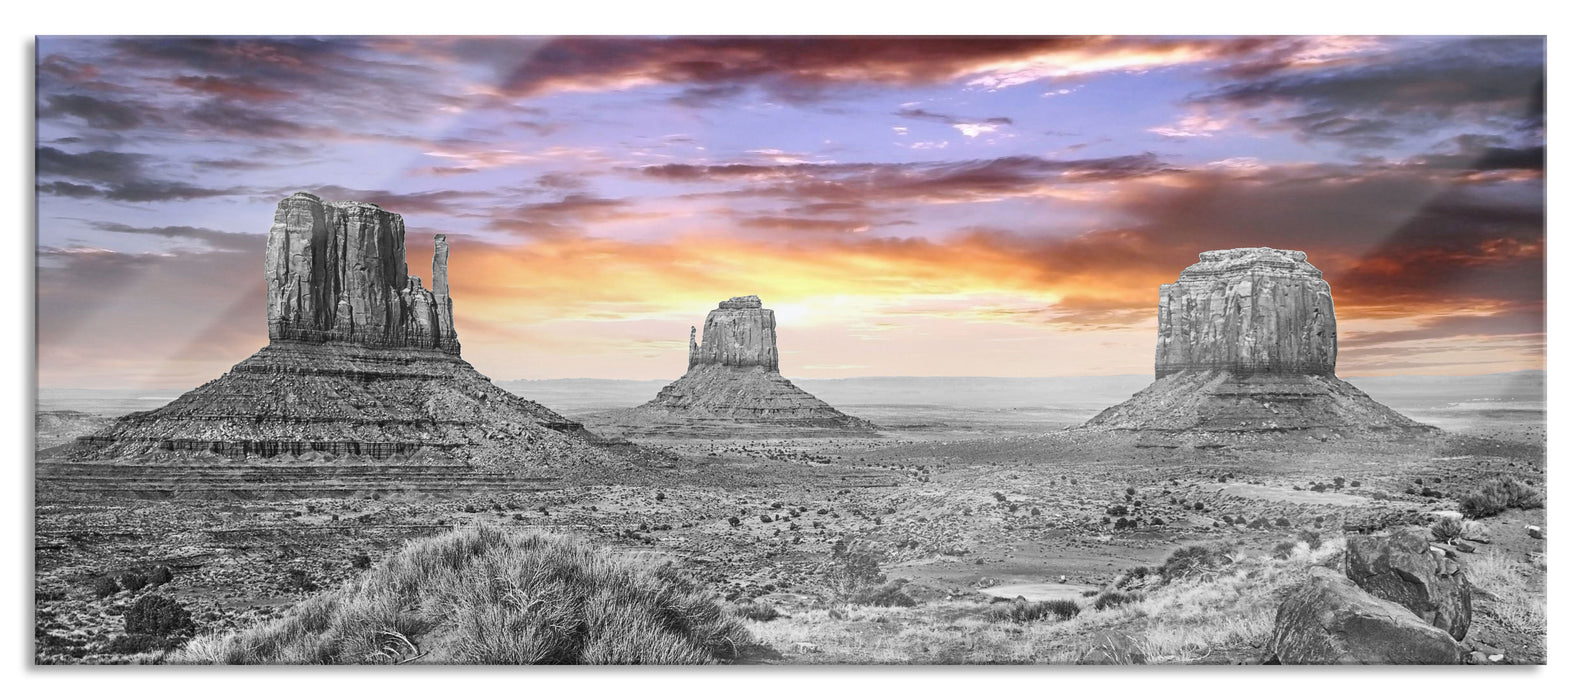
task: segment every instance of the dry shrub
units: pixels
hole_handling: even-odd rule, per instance
[[[412,542],[368,573],[338,589],[303,601],[281,619],[225,636],[205,635],[188,645],[176,662],[229,664],[384,664],[409,662],[471,664],[695,664],[731,658],[751,640],[740,621],[724,609],[715,594],[667,564],[644,563],[562,537],[518,533],[482,526]]]

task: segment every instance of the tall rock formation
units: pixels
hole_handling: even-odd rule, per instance
[[[448,259],[448,244],[443,235],[435,237],[434,292],[424,289],[418,277],[408,275],[403,217],[373,204],[354,202],[327,202],[309,193],[297,193],[279,202],[266,247],[267,315],[270,340],[343,341],[367,347],[436,349],[459,355],[445,269]]]
[[[701,345],[693,326],[688,343],[688,370],[679,380],[663,388],[654,400],[634,408],[588,417],[591,424],[628,434],[688,434],[709,436],[872,433],[876,426],[838,411],[780,376],[774,311],[764,308],[757,295],[725,300],[705,318]]]
[[[1303,252],[1265,248],[1242,248],[1205,252],[1171,284],[1160,285],[1154,383],[1125,402],[1105,410],[1084,425],[1094,428],[1155,431],[1247,432],[1304,430],[1341,431],[1359,428],[1382,430],[1432,430],[1378,403],[1334,374],[1338,349],[1335,314],[1329,285]]]
[[[1334,375],[1337,351],[1336,320],[1329,286],[1318,269],[1306,262],[1306,253],[1265,248],[1244,248],[1200,253],[1199,262],[1185,269],[1176,283],[1160,285],[1155,378],[1182,371],[1223,370],[1244,374],[1257,373]]]
[[[518,468],[630,465],[606,441],[541,405],[500,389],[459,356],[447,274],[449,247],[444,235],[435,237],[432,293],[407,271],[402,217],[370,203],[330,202],[300,192],[280,202],[269,236],[265,264],[269,344],[224,374],[156,410],[131,414],[61,450],[53,459],[123,465],[204,460],[277,460],[309,455],[325,460],[388,461]]]

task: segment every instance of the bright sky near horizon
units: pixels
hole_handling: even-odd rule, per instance
[[[778,314],[783,372],[793,377],[1142,375],[1152,371],[1157,290],[1208,249],[1258,245],[1305,250],[1335,288],[1342,375],[1472,374],[1544,367],[1545,40],[1531,37],[557,38],[39,38],[37,59],[38,369],[42,387],[188,387],[213,378],[264,344],[263,245],[276,201],[295,191],[378,203],[405,216],[411,269],[427,279],[431,234],[451,234],[451,281],[463,356],[495,379],[574,377],[669,379],[685,371],[687,330],[726,297],[758,293]]]

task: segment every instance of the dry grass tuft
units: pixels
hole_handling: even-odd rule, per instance
[[[225,636],[206,635],[193,640],[175,660],[179,663],[242,664],[700,664],[731,658],[751,640],[739,620],[722,608],[716,596],[669,566],[643,563],[603,550],[586,547],[564,537],[514,533],[481,526],[414,542],[372,571],[338,589],[304,601],[279,620]]]

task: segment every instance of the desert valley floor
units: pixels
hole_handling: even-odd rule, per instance
[[[158,464],[144,476],[105,481],[102,472],[70,472],[41,455],[35,470],[35,660],[40,663],[156,662],[158,655],[115,645],[132,592],[95,590],[106,581],[170,571],[161,594],[182,601],[202,631],[230,630],[280,616],[294,604],[364,574],[408,540],[475,523],[568,534],[640,557],[668,559],[746,610],[757,646],[740,657],[751,663],[1074,663],[1109,654],[1114,662],[1260,664],[1279,596],[1307,565],[1332,555],[1342,535],[1399,524],[1429,524],[1435,511],[1455,510],[1458,496],[1488,478],[1509,475],[1543,486],[1547,467],[1541,372],[1447,381],[1430,378],[1356,379],[1374,397],[1445,432],[1414,438],[1360,434],[1232,440],[1205,435],[1145,436],[1066,429],[1139,387],[1123,382],[1045,385],[1039,380],[915,380],[912,392],[896,392],[899,380],[868,386],[858,380],[803,383],[835,406],[882,427],[873,437],[637,438],[659,456],[620,474],[550,469],[492,477],[463,477],[442,465],[398,466],[351,458],[215,459],[185,468],[186,491]],[[1545,662],[1546,541],[1528,532],[1548,525],[1542,509],[1508,511],[1485,519],[1486,533],[1461,556],[1476,590],[1469,644],[1491,659],[1526,664]],[[101,425],[112,415],[159,404],[159,397],[45,390],[39,395],[38,448],[44,450]],[[648,383],[502,382],[504,386],[582,420],[653,394]],[[1217,552],[1214,575],[1191,584],[1160,582],[1145,571],[1192,544]],[[1067,620],[1015,618],[1016,598],[1032,602],[1068,597],[1084,608]],[[277,486],[239,486],[231,474],[287,474]],[[859,605],[850,592],[865,583],[879,597]]]

